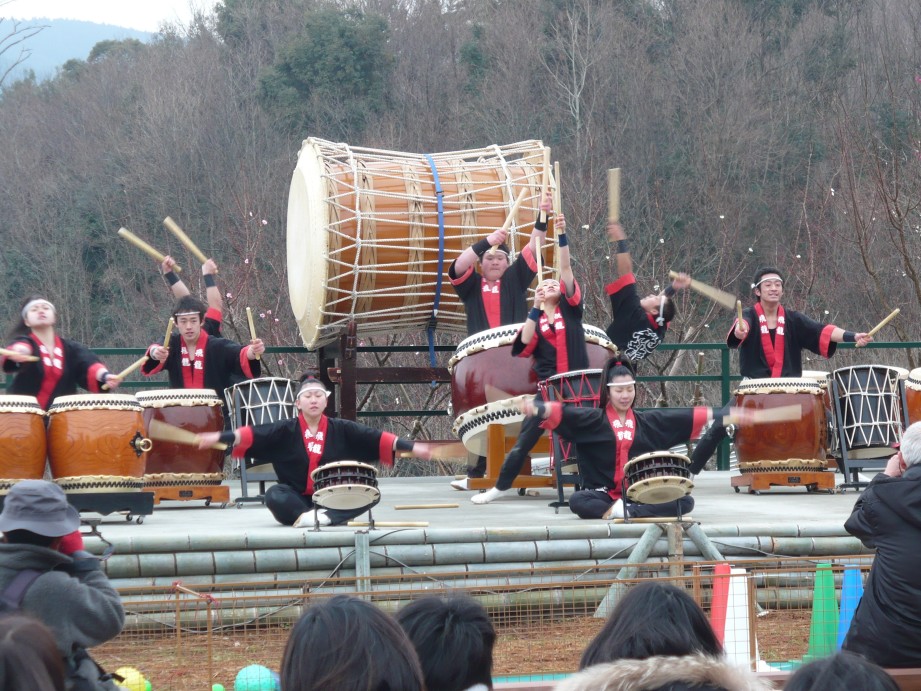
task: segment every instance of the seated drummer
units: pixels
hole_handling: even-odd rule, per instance
[[[537,272],[536,255],[546,236],[547,222],[541,221],[539,214],[532,231],[529,242],[513,261],[506,243],[508,231],[500,228],[466,249],[453,261],[448,270],[449,280],[465,307],[468,336],[496,327],[524,322],[527,312],[527,291]],[[486,458],[476,457],[475,465],[468,467],[467,477],[483,478],[486,468]],[[549,214],[552,206],[552,196],[548,193],[540,205],[544,214]],[[467,478],[450,483],[456,490],[468,490]],[[475,270],[478,259],[481,265],[482,275]]]
[[[203,281],[206,288],[206,296],[208,308],[204,315],[202,329],[210,336],[221,337],[222,316],[224,308],[223,297],[220,290],[216,284],[215,275],[218,271],[216,262],[210,258],[202,266]],[[160,266],[162,275],[169,285],[172,293],[176,300],[191,295],[190,290],[174,271],[176,264],[175,260],[170,256],[166,256]]]
[[[429,459],[431,454],[429,445],[409,440],[348,420],[327,417],[324,413],[330,393],[313,373],[303,376],[296,398],[298,417],[262,425],[241,427],[232,432],[198,434],[200,448],[209,448],[217,441],[234,444],[233,457],[240,458],[246,457],[272,463],[279,482],[265,492],[265,505],[279,523],[297,528],[313,526],[316,521],[321,525],[339,525],[367,511],[368,507],[348,510],[315,508],[313,500],[314,489],[311,473],[321,465],[345,460],[381,463],[391,467],[397,451],[412,452],[416,457]]]
[[[203,327],[205,321],[206,307],[202,301],[187,295],[178,300],[173,316],[178,333],[173,333],[168,344],[152,344],[147,353],[150,359],[142,365],[141,372],[146,376],[152,376],[165,369],[169,376],[170,387],[176,389],[213,389],[220,394],[235,381],[259,377],[261,373],[260,355],[265,351],[265,346],[261,339],[252,339],[248,345],[243,346],[224,338],[210,336]]]
[[[12,394],[34,396],[46,411],[57,396],[76,394],[78,385],[93,393],[99,392],[104,384],[110,390],[117,388],[121,381],[106,368],[97,356],[85,346],[75,341],[63,338],[55,330],[57,312],[53,304],[42,296],[32,295],[24,301],[16,324],[10,332],[9,355],[0,355],[3,371],[15,375],[7,393]]]
[[[605,364],[601,381],[607,383],[600,392],[599,408],[587,408],[536,399],[525,401],[524,411],[543,428],[554,430],[566,438],[574,441],[577,460],[585,489],[574,492],[569,500],[570,509],[582,519],[602,518],[606,519],[623,518],[626,510],[631,518],[674,516],[690,512],[695,504],[691,496],[660,504],[642,504],[628,501],[622,495],[624,468],[629,460],[654,451],[665,450],[696,437],[711,418],[721,428],[730,410],[705,407],[683,408],[659,408],[643,411],[632,410],[636,394],[635,365],[624,357],[615,355]]]
[[[535,292],[534,304],[512,347],[512,355],[520,357],[532,357],[532,368],[540,381],[559,374],[588,368],[589,363],[582,318],[584,309],[581,290],[573,274],[564,218],[560,215],[555,219],[561,268],[560,281],[549,279],[542,281]],[[537,418],[525,418],[517,442],[505,458],[495,487],[471,498],[474,504],[486,504],[507,493],[520,472],[526,458],[544,432]]]

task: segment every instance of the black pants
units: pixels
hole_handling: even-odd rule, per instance
[[[485,456],[477,456],[473,454],[468,454],[467,478],[484,478],[487,466],[487,460]],[[474,464],[470,465],[470,460],[474,460]]]
[[[520,472],[525,460],[545,431],[540,426],[542,421],[540,417],[529,417],[525,418],[515,445],[509,452],[503,462],[495,487],[500,490],[506,490],[511,488],[513,482]]]
[[[701,472],[708,461],[716,450],[721,441],[727,437],[726,427],[722,425],[717,425],[713,424],[708,430],[699,440],[694,450],[691,455],[691,464],[689,468],[690,473],[695,475]]]
[[[573,493],[568,501],[571,511],[583,519],[594,519],[601,518],[615,502],[606,491],[598,490],[581,490]],[[659,504],[636,503],[624,500],[625,512],[630,518],[669,517],[679,515],[679,507],[681,516],[690,512],[694,506],[694,499],[688,495],[676,500]]]
[[[332,525],[340,525],[359,515],[368,511],[368,507],[357,509],[323,509],[315,506],[311,496],[303,495],[288,485],[277,484],[268,488],[265,494],[265,504],[277,521],[283,525],[292,526],[301,514],[311,509],[318,508],[324,510]]]

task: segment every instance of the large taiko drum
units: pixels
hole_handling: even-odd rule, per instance
[[[504,425],[506,437],[517,437],[525,417],[520,410],[520,406],[525,397],[517,396],[512,398],[495,401],[473,409],[461,415],[455,420],[452,430],[456,437],[460,439],[467,450],[478,456],[486,456],[488,441],[488,426],[494,423]]]
[[[690,460],[687,456],[672,452],[657,451],[640,455],[624,465],[624,479],[627,499],[634,502],[649,504],[659,504],[679,499],[689,494],[694,487],[690,471]]]
[[[511,353],[513,343],[522,324],[513,324],[487,330],[464,339],[458,346],[447,367],[452,375],[452,409],[455,417],[486,404],[492,397],[487,397],[487,387],[504,392],[513,397],[536,392],[539,384],[532,369],[532,362],[530,358],[513,357]],[[590,325],[584,325],[585,338],[590,368],[601,368],[606,360],[617,353],[617,347],[607,337],[603,330]]]
[[[15,482],[21,479],[39,479],[43,477],[46,460],[46,446],[45,413],[35,397],[19,395],[2,395],[0,399],[0,494],[5,494]]]
[[[139,491],[143,486],[147,453],[153,445],[146,437],[142,409],[135,396],[116,394],[89,394],[57,397],[48,410],[48,452],[53,478],[66,492],[116,492]]]
[[[303,143],[289,189],[287,221],[287,259],[290,301],[305,346],[312,349],[332,341],[354,320],[359,335],[425,332],[438,298],[438,330],[463,334],[466,330],[465,309],[448,283],[447,270],[452,260],[492,229],[502,226],[521,190],[526,195],[510,229],[508,245],[516,253],[527,243],[538,207],[542,179],[544,147],[538,140],[474,150],[427,155],[375,150],[310,138]],[[552,242],[545,252],[546,266],[552,266]]]
[[[837,426],[836,417],[831,395],[831,389],[830,372],[822,370],[802,370],[802,378],[815,381],[823,388],[823,403],[826,409],[827,443],[827,455],[840,459],[841,454]]]
[[[314,484],[313,502],[322,507],[333,509],[348,510],[373,508],[380,500],[380,493],[376,476],[376,468],[368,464],[352,461],[341,461],[320,465],[311,474]]]
[[[149,429],[151,421],[156,420],[194,433],[219,432],[224,429],[222,401],[213,389],[169,389],[139,392],[135,395],[142,408],[145,429]],[[157,440],[148,454],[144,479],[146,488],[181,486],[219,485],[223,479],[224,452],[216,449],[199,449],[189,445]]]
[[[902,430],[901,389],[901,380],[907,379],[908,371],[902,368],[877,365],[866,365],[836,369],[833,374],[840,412],[839,424],[848,456],[852,458],[878,458],[901,439]]]
[[[734,442],[740,465],[765,461],[818,460],[824,462],[827,456],[827,422],[823,387],[816,380],[801,378],[766,378],[742,380],[736,392],[736,403],[740,407],[752,410],[765,410],[792,405],[801,405],[801,420],[737,426]]]
[[[921,368],[916,368],[911,370],[903,381],[906,407],[905,416],[908,425],[921,421]]]

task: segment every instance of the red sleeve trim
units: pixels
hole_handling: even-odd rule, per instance
[[[389,432],[382,432],[379,443],[379,456],[381,464],[390,467],[392,467],[394,463],[394,444],[398,436]]]
[[[211,319],[219,323],[223,322],[222,321],[222,312],[218,309],[209,307],[205,314],[205,319]]]
[[[549,411],[549,416],[540,423],[540,428],[551,430],[556,429],[562,421],[562,406],[559,402],[553,401],[548,401],[543,404]]]
[[[692,429],[690,438],[695,439],[699,436],[701,431],[707,422],[711,408],[701,406],[693,407],[693,414]]]
[[[531,271],[536,273],[537,269],[537,265],[535,256],[531,248],[530,242],[527,243],[520,253],[520,258],[522,258]]]
[[[474,270],[474,266],[472,264],[462,275],[455,278],[450,277],[449,273],[449,280],[452,285],[456,286],[461,284],[468,280]]]
[[[819,351],[821,356],[827,358],[829,357],[829,350],[831,342],[831,337],[833,332],[837,327],[833,325],[827,325],[822,330],[819,341]]]
[[[577,306],[581,302],[582,296],[581,292],[581,288],[577,280],[573,279],[574,287],[574,292],[573,296],[566,296],[566,299],[569,305],[573,306]],[[566,289],[563,285],[564,295]]]
[[[249,346],[243,346],[240,351],[239,357],[240,361],[240,365],[243,372],[247,378],[255,378],[250,364],[251,361],[247,358],[247,351]]]
[[[146,354],[150,359],[147,361],[156,363],[152,369],[148,369],[144,366],[142,366],[141,371],[144,376],[151,376],[160,372],[163,368],[165,363],[155,360],[151,354],[152,349],[158,344],[153,344],[148,349]]]
[[[86,386],[87,390],[93,393],[97,393],[101,391],[101,385],[97,377],[100,372],[106,370],[106,367],[101,363],[95,363],[88,368]]]
[[[615,294],[624,288],[628,286],[636,283],[635,275],[631,273],[622,276],[613,282],[606,285],[605,287],[605,291],[609,296]]]
[[[536,348],[537,342],[539,336],[538,332],[539,324],[535,327],[535,331],[529,343],[525,344],[523,350],[516,356],[521,357],[530,357]],[[522,326],[516,338],[520,339],[523,326]]]
[[[239,459],[244,458],[247,450],[252,446],[254,438],[252,428],[249,426],[243,426],[236,430],[240,436],[240,443],[235,445],[232,451],[232,457]]]

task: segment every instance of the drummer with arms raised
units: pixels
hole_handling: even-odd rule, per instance
[[[503,228],[498,229],[465,250],[450,265],[448,272],[450,281],[465,307],[468,336],[491,328],[524,322],[528,311],[527,290],[537,273],[537,253],[546,236],[547,224],[539,214],[532,231],[529,242],[514,260],[506,243],[508,231]],[[476,465],[468,468],[468,477],[482,478],[486,469],[486,457],[477,457]],[[540,205],[544,219],[548,215],[552,205],[551,195],[548,191]],[[455,489],[467,490],[467,478],[450,483]],[[479,259],[482,275],[475,270]]]
[[[76,394],[78,385],[93,393],[99,392],[104,384],[108,390],[115,389],[121,381],[106,368],[95,354],[80,343],[60,337],[55,330],[57,313],[53,304],[42,296],[33,295],[23,303],[20,313],[20,318],[10,334],[11,342],[7,349],[12,353],[0,356],[4,372],[16,374],[8,390],[10,394],[35,396],[46,411],[57,396]]]
[[[858,348],[866,345],[874,339],[866,333],[856,333],[831,325],[821,324],[795,310],[785,310],[781,303],[784,279],[780,271],[772,267],[763,267],[756,272],[751,287],[757,300],[753,306],[743,310],[742,321],[736,319],[727,337],[728,348],[739,350],[740,373],[745,378],[802,378],[802,351],[806,349],[825,358],[833,357],[838,343],[853,342]],[[691,467],[694,474],[700,472],[720,441],[727,436],[724,428],[714,428],[702,437],[698,446],[700,453],[695,456],[700,462]]]
[[[309,374],[302,379],[296,400],[299,415],[295,418],[257,426],[244,426],[233,431],[198,434],[200,448],[209,448],[217,441],[234,444],[233,457],[240,458],[247,457],[272,463],[279,481],[265,492],[265,505],[279,523],[299,528],[314,525],[315,521],[322,525],[337,525],[365,512],[368,508],[350,509],[329,509],[315,508],[313,500],[314,490],[311,474],[321,465],[346,460],[381,463],[392,467],[396,452],[411,452],[416,457],[429,459],[432,454],[428,445],[410,440],[348,420],[327,417],[324,413],[330,393],[315,375]]]
[[[215,275],[218,271],[216,263],[213,259],[209,258],[202,266],[203,281],[206,288],[207,310],[204,315],[202,329],[210,336],[221,336],[222,317],[224,306],[222,294],[216,283]],[[167,282],[174,297],[178,300],[191,294],[189,289],[175,272],[176,262],[171,256],[165,256],[160,266],[162,275]]]
[[[526,399],[523,411],[544,428],[553,430],[575,443],[576,454],[585,489],[574,492],[569,500],[570,509],[582,519],[606,519],[623,518],[626,510],[631,518],[673,516],[687,514],[695,504],[690,494],[666,503],[652,504],[631,502],[621,495],[624,469],[629,461],[644,454],[673,447],[697,436],[710,419],[721,428],[730,412],[739,415],[742,411],[704,407],[684,408],[659,408],[642,411],[632,410],[636,394],[635,365],[625,357],[615,356],[605,364],[601,380],[607,384],[600,393],[599,408],[587,408],[536,399]]]
[[[561,214],[555,218],[561,269],[560,280],[550,279],[542,281],[535,292],[534,304],[512,347],[513,356],[532,358],[532,368],[540,381],[556,375],[588,368],[589,363],[582,320],[584,307],[580,288],[572,270],[565,220]],[[507,493],[521,470],[528,455],[544,432],[537,418],[526,418],[522,424],[518,440],[504,460],[495,487],[471,498],[472,503],[485,504]]]
[[[187,295],[178,301],[173,316],[179,333],[172,334],[169,344],[152,344],[148,350],[149,359],[140,369],[145,376],[152,376],[165,369],[169,376],[170,387],[174,389],[212,389],[220,393],[237,380],[259,377],[261,373],[260,355],[265,351],[265,346],[261,339],[253,339],[245,347],[224,338],[210,336],[203,327],[205,321],[206,307],[199,299]]]

